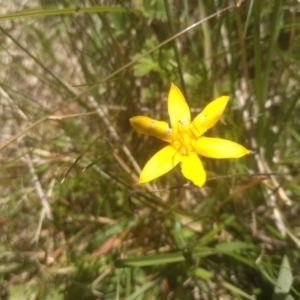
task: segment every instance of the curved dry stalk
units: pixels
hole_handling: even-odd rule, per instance
[[[49,203],[45,194],[43,190],[42,186],[38,177],[36,174],[35,169],[32,162],[30,155],[27,153],[26,153],[23,158],[24,162],[28,165],[29,171],[32,177],[35,188],[41,202],[41,204],[45,212],[46,217],[50,220],[53,220],[53,217]]]

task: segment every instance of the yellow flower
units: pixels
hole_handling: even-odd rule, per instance
[[[206,173],[200,160],[198,154],[204,156],[217,159],[226,158],[239,158],[251,152],[239,144],[228,140],[216,138],[210,138],[202,136],[206,131],[214,126],[220,118],[228,102],[229,97],[225,96],[220,97],[208,104],[200,114],[191,122],[191,117],[189,108],[182,93],[179,89],[172,83],[168,98],[168,111],[170,119],[171,129],[167,122],[155,120],[145,116],[137,116],[130,119],[131,126],[138,132],[143,134],[150,135],[162,140],[171,143],[159,151],[148,161],[140,175],[139,183],[144,183],[155,179],[165,174],[181,162],[181,171],[185,177],[199,187],[203,186],[206,180]]]

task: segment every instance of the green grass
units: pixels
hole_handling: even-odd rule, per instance
[[[0,299],[287,299],[300,299],[299,267],[300,227],[299,217],[300,181],[299,89],[300,47],[298,41],[300,36],[298,6],[291,1],[243,1],[239,7],[227,7],[228,1],[60,1],[31,1],[25,6],[5,6],[0,17],[1,42],[0,47],[0,158],[1,164],[0,191]],[[147,185],[137,185],[140,169],[166,143],[135,133],[130,126],[129,118],[138,115],[146,115],[155,119],[168,121],[167,97],[171,82],[179,86],[185,95],[194,117],[213,99],[222,95],[230,95],[230,101],[221,120],[207,135],[236,141],[257,153],[240,159],[218,160],[202,158],[209,179],[201,189],[187,184],[178,167]]]

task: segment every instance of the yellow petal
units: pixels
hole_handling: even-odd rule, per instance
[[[228,140],[216,138],[199,137],[196,143],[195,150],[199,155],[200,155],[212,158],[238,158],[250,153],[252,152],[246,149],[246,148],[239,144]]]
[[[170,119],[171,125],[172,126],[176,123],[180,122],[182,125],[186,125],[190,123],[191,119],[189,106],[187,104],[183,95],[177,86],[175,86],[172,82],[168,98],[168,111]]]
[[[183,174],[187,179],[192,181],[194,185],[199,186],[199,187],[203,186],[206,180],[206,173],[203,166],[201,161],[196,153],[187,156],[183,156],[181,162],[181,170]]]
[[[130,123],[133,128],[139,133],[140,133],[156,137],[156,138],[169,142],[171,142],[172,136],[172,130],[166,122],[155,120],[150,118],[146,116],[137,116],[130,118]]]
[[[192,125],[193,123],[192,129],[197,138],[202,135],[206,132],[206,131],[214,126],[220,118],[223,113],[226,106],[229,100],[229,96],[223,96],[216,99],[207,105],[201,113],[193,120]]]
[[[171,146],[166,146],[155,154],[147,163],[142,171],[140,175],[139,183],[143,183],[148,182],[159,177],[163,175],[169,171],[173,168],[179,163],[181,159],[181,155]]]

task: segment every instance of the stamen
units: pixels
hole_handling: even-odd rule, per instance
[[[186,149],[182,149],[181,152],[182,155],[187,155],[187,153]]]
[[[194,152],[196,150],[194,150],[196,142],[196,138],[192,130],[191,129],[192,123],[191,125],[187,119],[182,119],[176,124],[174,124],[172,134],[172,146],[179,151],[179,153],[183,156],[187,156]]]
[[[154,128],[155,128],[155,121],[151,120],[150,123],[151,127]]]
[[[167,134],[170,135],[172,134],[172,129],[171,128],[167,128],[166,131]]]
[[[189,120],[183,119],[180,121],[181,125],[188,125],[189,122],[187,121]]]

